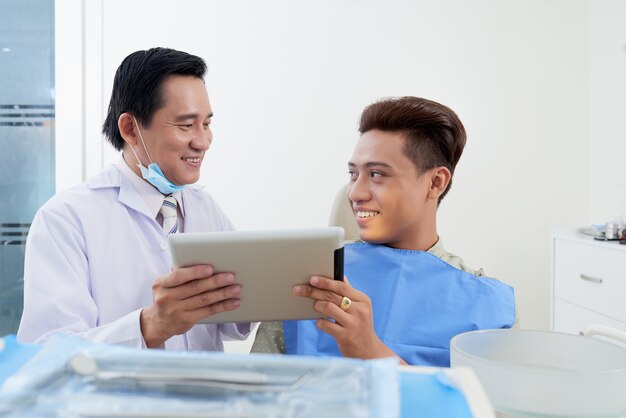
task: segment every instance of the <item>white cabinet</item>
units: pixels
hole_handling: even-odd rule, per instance
[[[570,230],[558,230],[553,233],[553,268],[552,327],[555,332],[577,333],[584,329],[591,323],[611,326],[626,331],[626,245],[620,245],[617,241],[603,242]]]

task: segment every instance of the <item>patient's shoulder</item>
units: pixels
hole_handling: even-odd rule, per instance
[[[467,265],[463,259],[453,254],[446,251],[441,242],[441,238],[428,251],[429,252],[448,264],[458,269],[466,272],[473,275],[478,276],[486,276],[482,268],[477,270],[472,268]]]

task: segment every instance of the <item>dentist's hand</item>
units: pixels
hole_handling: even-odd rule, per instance
[[[295,295],[311,298],[315,300],[314,309],[328,317],[332,318],[334,322],[328,319],[319,319],[316,323],[317,327],[335,338],[342,354],[347,357],[366,359],[388,357],[398,357],[402,363],[406,364],[401,358],[381,341],[374,330],[372,307],[370,298],[365,294],[353,288],[345,276],[343,282],[323,277],[314,276],[309,279],[309,285],[299,285],[294,287],[293,291]],[[341,309],[341,305],[344,297],[349,298],[351,302],[347,308]]]
[[[165,341],[175,335],[181,334],[187,331],[201,319],[221,312],[235,310],[240,304],[241,286],[234,283],[236,277],[231,273],[221,273],[215,274],[212,265],[198,265],[190,267],[176,269],[164,276],[158,278],[152,283],[153,304],[143,309],[140,315],[141,332],[148,347],[153,348],[162,347]]]

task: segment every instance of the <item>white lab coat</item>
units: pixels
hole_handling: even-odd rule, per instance
[[[160,225],[148,211],[146,203],[116,166],[109,166],[90,181],[54,196],[37,213],[31,227],[26,246],[24,280],[24,310],[17,338],[23,342],[44,341],[57,332],[71,333],[95,342],[118,344],[135,347],[145,347],[140,328],[139,316],[142,308],[152,304],[151,284],[158,277],[171,271],[171,260],[166,237]],[[190,186],[181,192],[185,210],[184,228],[186,232],[233,230],[233,226],[209,194],[194,186]],[[223,324],[219,325],[196,325],[185,334],[170,338],[165,345],[166,349],[223,350],[222,340],[246,338],[250,331],[250,324]]]

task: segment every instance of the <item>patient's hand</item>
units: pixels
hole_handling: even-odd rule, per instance
[[[346,277],[343,282],[323,277],[314,276],[309,279],[309,285],[296,285],[293,290],[296,295],[310,298],[315,300],[314,309],[328,317],[332,318],[335,322],[328,319],[319,319],[316,324],[318,328],[335,338],[342,354],[347,357],[366,359],[397,356],[394,352],[385,345],[377,336],[374,329],[371,301],[368,296],[352,287]],[[344,297],[349,298],[351,302],[348,307],[341,308]]]

